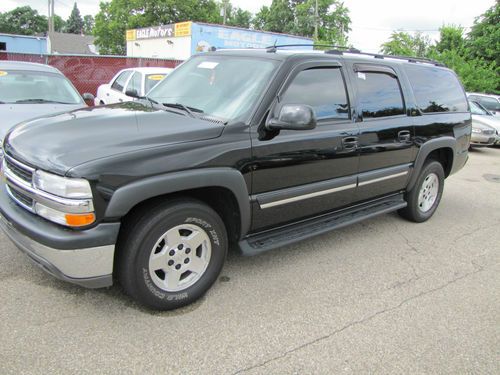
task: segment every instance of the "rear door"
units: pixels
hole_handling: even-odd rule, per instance
[[[127,97],[124,94],[124,89],[127,84],[130,77],[133,72],[129,70],[121,72],[112,83],[110,88],[109,93],[105,94],[108,96],[105,99],[107,104],[121,102]]]
[[[412,144],[414,129],[411,117],[407,113],[401,80],[398,73],[394,68],[385,65],[361,63],[353,63],[350,70],[356,97],[356,117],[360,132],[358,139],[358,144],[360,156],[359,164],[358,187],[356,193],[356,201],[362,201],[403,189],[406,185],[412,160]]]
[[[264,131],[263,124],[252,132],[253,171],[252,176],[253,230],[261,230],[265,228],[316,215],[350,204],[353,200],[356,186],[356,175],[358,167],[358,157],[355,141],[358,131],[357,125],[352,120],[346,83],[342,67],[337,62],[323,63],[303,63],[293,69],[277,96],[270,110],[272,116],[279,113],[280,108],[285,104],[301,104],[310,105],[314,110],[317,117],[317,127],[311,130],[282,130],[274,134]]]

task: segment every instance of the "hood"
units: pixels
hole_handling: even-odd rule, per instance
[[[476,124],[480,124],[492,127],[498,131],[500,134],[500,119],[499,117],[484,115],[474,115],[473,113],[472,117],[473,121],[473,126]]]
[[[0,104],[0,113],[2,120],[0,123],[0,141],[3,140],[7,132],[14,126],[22,122],[42,116],[57,113],[70,111],[87,106],[83,103],[79,104],[70,104],[43,103],[39,104]]]
[[[184,114],[155,109],[137,102],[127,102],[114,105],[87,108],[41,118],[16,126],[6,137],[4,146],[6,153],[24,162],[36,167],[64,175],[68,170],[81,164],[99,159],[144,149],[213,138],[218,137],[222,132],[224,125],[189,117]]]

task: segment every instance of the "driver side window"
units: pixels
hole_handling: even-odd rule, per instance
[[[301,71],[294,79],[281,97],[280,104],[301,104],[310,105],[313,109],[318,120],[330,119],[334,120],[349,119],[349,106],[344,82],[340,68],[314,68]]]

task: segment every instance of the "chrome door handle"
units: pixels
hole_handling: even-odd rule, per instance
[[[411,137],[411,134],[409,130],[404,130],[399,132],[398,133],[398,138],[400,142],[406,142],[410,141]]]

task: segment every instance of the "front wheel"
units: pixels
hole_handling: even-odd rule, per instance
[[[220,273],[227,254],[227,237],[224,225],[217,213],[208,206],[195,200],[179,200],[157,206],[145,207],[138,215],[125,224],[119,243],[117,265],[118,278],[127,293],[146,306],[159,310],[169,310],[190,304],[199,298],[210,288]]]
[[[401,216],[411,221],[418,222],[423,222],[429,219],[435,212],[440,202],[444,186],[444,171],[441,163],[431,160],[425,164],[412,190],[407,193],[407,207],[398,211]]]

